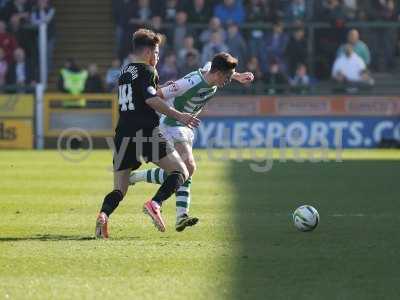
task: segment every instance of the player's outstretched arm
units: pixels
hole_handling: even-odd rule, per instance
[[[176,81],[170,80],[164,83],[165,84],[158,85],[157,90],[157,92],[163,88],[164,88],[174,83]]]
[[[183,113],[178,111],[172,107],[171,107],[163,100],[159,97],[154,97],[150,98],[145,101],[147,105],[148,105],[158,112],[176,120],[190,128],[196,128],[200,125],[200,120],[194,116],[190,114],[186,113]]]
[[[196,84],[196,83],[193,78],[189,77],[187,75],[175,81],[169,81],[162,85],[157,88],[157,96],[158,96],[163,99],[168,99],[179,96],[183,94]]]
[[[233,79],[243,84],[247,84],[252,82],[254,79],[254,74],[252,72],[248,72],[240,73],[236,72],[232,75],[232,79]]]

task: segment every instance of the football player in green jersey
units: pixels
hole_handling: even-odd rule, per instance
[[[233,79],[243,84],[253,82],[254,76],[251,72],[237,73],[235,69],[238,63],[237,59],[228,54],[223,52],[214,56],[211,63],[209,63],[203,68],[192,72],[180,79],[157,89],[157,95],[169,102],[176,110],[197,116],[208,102],[214,96],[218,89],[223,87]],[[160,123],[160,129],[166,139],[173,143],[175,148],[180,155],[187,167],[190,177],[176,192],[176,208],[177,212],[176,229],[178,232],[182,231],[188,226],[193,226],[198,222],[198,218],[189,216],[191,178],[196,169],[196,165],[193,153],[193,148],[194,133],[192,129],[179,122],[179,121],[170,117],[165,117]],[[131,172],[129,181],[131,185],[141,181],[158,184],[162,184],[167,176],[166,172],[159,168]]]

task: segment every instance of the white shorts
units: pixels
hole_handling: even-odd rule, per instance
[[[181,126],[169,126],[162,124],[161,123],[159,127],[164,137],[164,138],[173,143],[185,143],[185,142],[192,146],[194,141],[194,134],[193,130],[187,127]]]

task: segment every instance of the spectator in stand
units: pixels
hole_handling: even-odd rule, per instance
[[[99,73],[97,64],[93,63],[89,65],[88,70],[88,76],[85,85],[85,92],[88,93],[100,93],[104,92],[104,87],[102,78],[100,74]]]
[[[249,0],[246,2],[245,9],[246,21],[248,22],[255,23],[259,23],[267,21],[271,21],[273,19],[274,13],[271,9],[270,1],[266,0]]]
[[[10,0],[5,6],[3,9],[3,19],[8,23],[11,19],[13,16],[18,18],[19,22],[23,24],[29,22],[30,14],[30,10],[31,8],[27,0]]]
[[[345,50],[344,54],[338,57],[335,61],[332,70],[332,76],[335,81],[339,83],[358,83],[362,81],[362,74],[366,69],[366,65],[362,59],[354,52],[352,46],[349,44],[347,44],[344,49]]]
[[[1,21],[0,22],[0,46],[4,51],[5,59],[9,65],[10,64],[11,64],[13,60],[14,52],[17,48],[18,47],[17,42],[14,36],[6,31],[6,26],[5,22]]]
[[[340,45],[341,42],[345,37],[346,32],[344,27],[345,17],[342,5],[340,4],[339,0],[330,0],[326,1],[316,1],[313,3],[323,3],[318,7],[316,8],[315,15],[318,21],[328,22],[333,25],[329,28],[317,29],[315,32],[315,39],[316,43],[314,51],[317,56],[315,59],[317,68],[316,69],[317,76],[320,78],[325,78],[329,77],[332,64],[336,56],[336,50]]]
[[[357,14],[356,20],[364,21],[366,22],[372,19],[373,18],[373,14],[371,14],[372,8],[371,10],[372,5],[371,1],[357,1],[357,9],[356,16]]]
[[[107,92],[111,92],[116,91],[116,90],[118,87],[118,81],[120,73],[120,63],[119,59],[114,59],[111,64],[111,67],[107,70],[105,79],[106,87]]]
[[[345,21],[346,17],[345,15],[343,6],[339,0],[328,0],[324,6],[324,3],[321,9],[322,9],[317,16],[322,21],[329,22],[335,26],[338,27],[342,27]]]
[[[230,22],[234,22],[238,24],[244,23],[245,19],[245,11],[241,0],[223,0],[223,3],[221,3],[215,6],[214,11],[214,16],[220,19],[223,24],[226,24]]]
[[[248,0],[246,4],[246,21],[254,23],[264,23],[267,21],[269,22],[276,19],[276,11],[272,1],[266,0]],[[262,46],[264,42],[264,33],[260,28],[255,28],[250,31],[249,47],[249,51],[251,56],[256,56],[259,54],[259,50]]]
[[[126,57],[130,53],[132,49],[132,33],[136,31],[139,27],[146,27],[150,23],[150,19],[153,13],[151,9],[149,0],[139,0],[127,3],[126,7],[127,11],[123,12],[122,16],[123,32],[121,47],[119,55],[120,58]]]
[[[60,91],[74,95],[79,95],[84,91],[86,83],[88,76],[88,72],[80,68],[74,59],[68,59],[65,63],[63,68],[61,69],[58,83],[58,87]],[[84,100],[81,104],[83,106],[85,105]]]
[[[166,82],[172,80],[176,80],[178,77],[178,70],[176,62],[176,57],[175,53],[171,52],[172,53],[167,54],[163,63],[159,70],[160,82]]]
[[[184,6],[184,10],[188,12],[188,22],[193,23],[207,23],[210,19],[212,17],[212,13],[211,6],[204,0],[189,0],[191,1],[186,1],[186,3]]]
[[[259,62],[256,56],[252,56],[248,61],[246,66],[246,70],[253,73],[254,75],[254,81],[257,82],[262,80],[263,78],[263,74],[261,70]]]
[[[27,86],[35,83],[32,70],[31,70],[29,65],[26,61],[25,52],[22,48],[17,48],[14,52],[14,62],[9,66],[7,74],[7,84],[10,85],[17,86],[16,91],[24,91]]]
[[[227,29],[228,34],[226,42],[226,44],[229,50],[229,53],[233,56],[238,59],[239,62],[237,68],[238,71],[243,71],[244,69],[247,58],[247,47],[246,42],[244,38],[240,32],[239,29],[238,25],[234,23],[230,23],[228,26],[228,31]]]
[[[150,26],[150,29],[165,36],[169,39],[170,39],[173,34],[167,29],[165,27],[163,23],[162,17],[158,15],[156,15],[151,18],[149,28]]]
[[[362,58],[364,62],[367,66],[370,65],[371,59],[370,51],[368,47],[364,42],[360,40],[359,36],[359,32],[355,29],[353,29],[349,31],[347,39],[347,44],[342,45],[338,50],[337,52],[337,56],[343,55],[345,52],[346,45],[349,44],[352,46],[353,50],[358,56]]]
[[[115,33],[116,49],[116,54],[119,56],[122,50],[124,33],[125,22],[127,19],[126,15],[127,15],[130,10],[131,9],[132,9],[134,4],[134,0],[113,0],[112,2],[112,6],[113,18],[115,23],[116,29]]]
[[[379,68],[386,70],[392,70],[396,67],[395,56],[395,48],[397,37],[397,28],[383,28],[376,30],[377,36],[377,57],[384,59],[380,64]],[[395,22],[399,20],[398,8],[394,0],[373,0],[376,18],[381,21]]]
[[[178,51],[182,46],[184,42],[185,36],[189,34],[189,30],[187,26],[187,13],[183,11],[179,11],[176,15],[176,18],[174,26],[173,35],[173,47],[175,51]]]
[[[49,3],[49,0],[38,0],[37,4],[34,8],[31,15],[31,22],[33,25],[38,27],[43,22],[47,23],[48,28],[47,29],[47,58],[48,70],[51,70],[52,66],[52,60],[55,43],[55,26],[54,22],[55,10]]]
[[[284,19],[285,15],[285,13],[288,9],[291,0],[269,0],[272,11],[274,12],[273,19],[270,20],[273,22],[277,20],[281,20]]]
[[[314,19],[318,21],[328,21],[334,23],[335,20],[338,19],[344,20],[345,18],[343,7],[339,0],[323,0],[319,1],[314,1]],[[325,19],[328,17],[330,19]]]
[[[35,54],[37,53],[36,44],[36,40],[35,36],[32,32],[22,27],[20,19],[16,14],[11,17],[9,29],[10,32],[16,39],[18,46],[22,48],[26,51],[26,56],[28,60],[36,60],[36,58]]]
[[[370,50],[371,54],[371,59],[369,67],[374,69],[378,68],[379,61],[377,58],[377,53],[380,46],[377,42],[378,38],[376,34],[377,29],[368,27],[360,27],[358,30],[359,34],[362,38],[364,43],[367,45]],[[357,17],[353,20],[364,22],[370,22],[373,18],[373,14],[371,14],[371,9],[372,5],[371,1],[357,1]]]
[[[3,49],[1,47],[0,49],[0,90],[6,83],[6,79],[8,67],[8,64],[5,58],[5,53]]]
[[[306,43],[304,28],[298,26],[294,31],[290,39],[285,52],[286,61],[288,65],[288,69],[291,76],[295,73],[297,66],[301,63],[305,63],[307,59],[307,41]]]
[[[266,88],[266,92],[270,95],[276,94],[280,94],[285,92],[285,87],[288,83],[288,80],[284,72],[283,72],[278,59],[271,59],[271,64],[270,62],[269,68],[264,78],[264,82],[267,86]]]
[[[164,21],[167,22],[174,22],[176,18],[176,14],[178,13],[178,1],[176,0],[166,0],[161,2],[159,1],[155,1],[154,5],[157,5],[157,14],[163,16]]]
[[[299,64],[296,69],[295,76],[289,80],[290,86],[291,86],[291,90],[297,93],[301,93],[301,94],[309,92],[312,84],[311,79],[307,73],[307,68],[305,64]]]
[[[344,11],[343,6],[339,0],[328,0],[327,5],[322,12],[321,16],[321,20],[327,22],[329,22],[333,24],[338,27],[343,26],[345,19],[346,19]]]
[[[131,26],[131,28],[136,29],[142,27],[144,27],[150,23],[150,21],[152,14],[152,10],[150,6],[150,0],[137,0],[137,5],[134,11],[132,11],[130,17],[129,21],[128,21]]]
[[[292,23],[295,22],[304,21],[306,18],[306,5],[305,0],[291,0],[290,4],[287,7],[285,13],[285,20]]]
[[[393,0],[372,0],[372,11],[373,9],[375,19],[386,21],[396,21],[399,19],[398,14],[398,10],[397,3]]]
[[[346,19],[352,21],[357,19],[359,10],[359,3],[357,3],[361,1],[355,0],[343,0],[343,9]]]
[[[219,32],[224,42],[226,39],[227,35],[221,24],[220,18],[214,17],[210,19],[208,26],[208,28],[201,33],[199,39],[202,45],[206,44],[206,43],[210,42],[212,34],[216,32]]]
[[[194,70],[200,69],[199,54],[197,51],[191,51],[193,50],[186,52],[186,56],[184,62],[178,70],[179,71],[178,76],[178,77],[182,77],[186,75]]]
[[[259,59],[262,65],[265,69],[262,71],[266,72],[270,63],[271,58],[278,61],[282,68],[286,67],[285,66],[284,56],[289,39],[287,34],[284,31],[283,23],[279,21],[274,23],[272,33],[268,35],[262,48],[259,49]]]
[[[183,48],[181,48],[178,52],[177,59],[178,67],[181,68],[182,68],[185,62],[187,55],[189,52],[194,53],[198,58],[199,56],[199,52],[194,46],[194,40],[193,36],[189,35],[185,37],[183,44]]]
[[[226,52],[228,51],[228,47],[227,46],[223,41],[221,35],[221,33],[217,31],[212,34],[210,42],[204,45],[202,52],[201,62],[203,65],[209,61],[211,61],[214,56],[218,53],[222,52]]]

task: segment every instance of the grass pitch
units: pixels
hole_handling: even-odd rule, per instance
[[[141,183],[132,188],[111,219],[111,240],[101,241],[92,239],[96,214],[106,193],[111,189],[112,175],[109,171],[111,156],[107,151],[95,151],[84,161],[75,164],[65,160],[55,151],[0,151],[0,299],[91,299],[98,298],[143,299],[399,299],[400,295],[400,241],[398,230],[400,219],[398,212],[400,188],[399,181],[400,167],[399,152],[346,152],[344,158],[382,158],[387,160],[357,160],[319,163],[275,162],[268,173],[251,172],[248,161],[239,162],[207,159],[205,152],[196,152],[200,157],[198,171],[193,180],[192,214],[200,218],[200,224],[181,233],[174,232],[175,213],[173,197],[166,204],[164,210],[168,228],[165,234],[158,233],[141,211],[143,202],[154,193],[156,186]],[[291,224],[290,213],[301,204],[309,204],[318,208],[321,218],[320,226],[312,233],[298,233]]]

